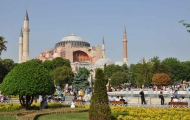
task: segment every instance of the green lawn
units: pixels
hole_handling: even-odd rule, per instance
[[[7,116],[9,117],[0,117],[0,120],[17,120],[16,117],[12,116]]]
[[[58,114],[54,114],[44,115],[40,116],[37,120],[88,120],[88,112],[82,112],[80,113],[70,113]],[[113,116],[124,115],[128,115],[128,113],[124,112],[119,112],[117,113],[112,113]]]
[[[80,113],[70,113],[58,114],[54,114],[44,115],[40,116],[37,120],[88,120],[88,112],[82,112]]]

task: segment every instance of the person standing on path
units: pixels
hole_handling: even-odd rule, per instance
[[[140,93],[139,93],[141,97],[141,104],[146,104],[145,100],[144,91],[142,89]]]
[[[161,89],[159,97],[161,100],[161,105],[165,105],[164,104],[165,99],[164,101],[163,91]]]
[[[171,93],[170,91],[171,97],[171,103],[174,97],[174,89],[172,89]]]

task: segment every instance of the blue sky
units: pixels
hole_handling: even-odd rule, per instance
[[[190,33],[186,32],[187,29],[177,21],[184,20],[190,24],[190,0],[116,0],[15,0],[0,0],[0,36],[4,36],[8,42],[7,47],[7,51],[2,53],[1,58],[3,59],[8,58],[12,59],[16,62],[18,62],[18,46],[20,30],[23,25],[23,20],[26,9],[27,9],[29,15],[30,33],[30,58],[34,58],[43,51],[51,48],[65,36],[70,35],[73,30],[75,34],[82,37],[93,46],[100,45],[102,44],[102,36],[104,36],[106,52],[106,57],[111,59],[114,61],[123,60],[122,41],[123,38],[124,20],[126,24],[128,43],[128,59],[130,64],[139,62],[144,57],[148,59],[157,56],[162,60],[168,57],[175,57],[182,61],[190,60]]]

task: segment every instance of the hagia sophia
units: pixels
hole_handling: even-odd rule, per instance
[[[106,65],[113,64],[120,65],[127,64],[128,66],[127,47],[127,40],[126,27],[124,24],[124,29],[123,38],[122,43],[123,41],[123,62],[114,62],[110,59],[106,57],[105,53],[105,49],[104,36],[102,40],[102,45],[92,46],[86,41],[81,37],[74,34],[74,32],[70,35],[64,37],[59,41],[55,44],[54,48],[42,51],[36,58],[43,61],[47,60],[51,60],[57,57],[61,57],[70,61],[73,72],[77,72],[78,68],[81,67],[85,67],[90,70],[94,70],[96,68],[103,68],[106,63]],[[23,29],[21,29],[21,31],[19,39],[19,59],[18,63],[27,62],[25,61],[30,60],[29,55],[29,31],[30,33],[29,24],[29,19],[27,11],[26,12],[24,18],[24,22]]]

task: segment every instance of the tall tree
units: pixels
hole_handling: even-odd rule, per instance
[[[134,69],[135,73],[135,78],[136,84],[140,87],[142,87],[142,85],[147,85],[148,87],[151,83],[152,76],[151,67],[153,66],[152,63],[153,62],[145,62],[145,61],[142,63],[138,63],[135,67]]]
[[[106,80],[107,80],[111,77],[113,73],[120,71],[120,72],[124,72],[124,70],[122,66],[114,65],[112,65],[114,64],[110,65],[104,67],[104,72]]]
[[[85,89],[84,88],[86,89],[89,88],[89,83],[87,74],[83,71],[85,70],[81,68],[80,67],[77,73],[77,74],[74,75],[74,78],[72,84],[73,88],[81,89]]]
[[[181,23],[187,28],[190,28],[190,24],[184,22],[186,21],[182,20],[178,22]],[[190,30],[187,30],[187,32],[190,32]]]
[[[94,91],[92,95],[92,96],[89,112],[89,120],[111,120],[111,111],[109,105],[108,97],[106,89],[106,82],[103,70],[99,68],[97,70],[96,68],[96,73],[95,78],[96,78],[95,82]]]
[[[33,101],[34,96],[37,95],[47,95],[52,94],[56,91],[55,90],[54,84],[52,78],[49,73],[39,62],[35,61],[29,61],[22,63],[13,68],[4,79],[3,84],[2,82],[2,87],[1,89],[3,94],[8,95],[19,95],[19,100],[21,105],[27,109],[29,109],[29,108]],[[25,103],[24,97],[25,95],[26,101]]]
[[[113,73],[111,77],[111,80],[109,82],[112,86],[116,87],[117,86],[121,86],[121,84],[122,84],[127,81],[125,80],[129,77],[128,76],[125,72],[115,72],[117,73]]]
[[[7,49],[6,45],[4,45],[8,42],[4,40],[4,37],[0,36],[0,56],[2,52],[2,51],[6,51]]]
[[[70,85],[72,83],[73,77],[73,73],[71,68],[66,66],[61,66],[63,67],[58,67],[51,72],[51,76],[52,76],[54,81],[56,85],[62,87],[60,88],[64,88],[65,85],[68,84]]]
[[[181,79],[180,75],[183,70],[183,69],[180,62],[177,58],[167,58],[162,61],[162,62],[167,65],[169,66],[171,72],[170,76],[172,83],[175,83],[177,81],[181,80]]]

